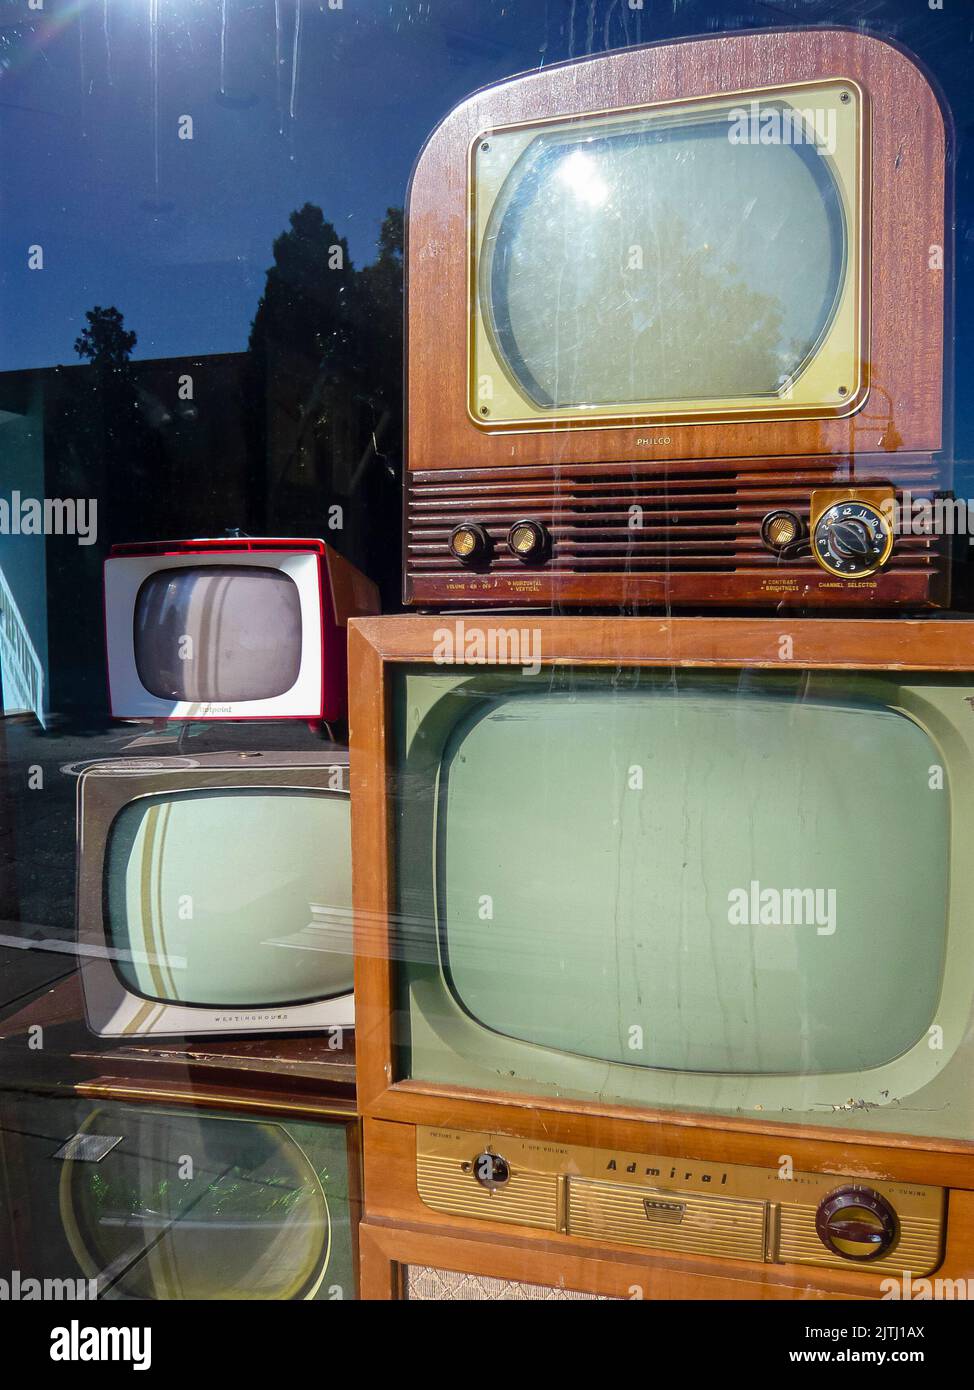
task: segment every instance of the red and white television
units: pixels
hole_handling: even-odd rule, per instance
[[[115,545],[105,563],[104,578],[107,655],[111,710],[114,718],[225,719],[299,718],[329,721],[345,719],[347,708],[346,626],[349,617],[379,612],[378,590],[366,577],[321,539],[232,538]]]

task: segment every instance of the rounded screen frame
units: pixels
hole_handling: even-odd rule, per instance
[[[468,154],[468,214],[467,417],[483,431],[522,432],[565,424],[597,428],[631,428],[643,421],[670,424],[850,416],[861,407],[869,391],[869,178],[870,112],[867,94],[853,78],[838,77],[536,120],[481,131],[470,143]],[[529,147],[542,133],[580,141],[588,130],[594,139],[659,121],[667,128],[727,115],[756,102],[790,105],[799,116],[806,110],[835,115],[835,152],[827,155],[844,215],[846,264],[830,317],[802,369],[774,395],[618,401],[607,405],[543,406],[532,400],[518,384],[494,339],[482,297],[493,259],[485,253],[488,230],[502,206],[505,182]]]
[[[135,668],[143,688],[155,699],[170,702],[209,705],[279,700],[292,691],[300,675],[303,656],[303,639],[300,589],[293,576],[283,569],[265,564],[212,563],[159,568],[148,574],[141,582],[136,593],[132,613],[132,645]],[[145,605],[158,601],[155,592],[178,581],[202,580],[266,580],[277,587],[279,597],[284,601],[291,624],[295,628],[296,648],[291,653],[282,684],[275,683],[267,689],[202,693],[185,690],[167,690],[148,668],[143,655],[142,629],[147,623]],[[219,629],[220,620],[217,615],[201,621],[203,629],[209,623]],[[212,672],[201,677],[203,681],[218,679]],[[210,645],[218,645],[220,639],[214,635]],[[192,640],[187,632],[178,641]],[[209,606],[216,607],[210,599]]]

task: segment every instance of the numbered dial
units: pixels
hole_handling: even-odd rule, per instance
[[[898,1235],[898,1223],[894,1209],[882,1194],[866,1186],[850,1185],[831,1192],[819,1205],[816,1215],[816,1230],[824,1245],[833,1253],[853,1261],[872,1261],[887,1253],[895,1243]]]
[[[871,574],[885,563],[893,548],[893,535],[888,520],[881,511],[870,503],[851,500],[834,503],[819,517],[812,539],[812,550],[819,564],[829,572],[841,577],[854,578]]]

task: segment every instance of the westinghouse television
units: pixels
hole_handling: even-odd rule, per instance
[[[0,1249],[5,1256],[2,1278],[18,1282],[6,1297],[150,1300],[347,1300],[357,1298],[358,1130],[353,1116],[322,1104],[320,1113],[292,1114],[274,1104],[236,1112],[219,1099],[198,1107],[142,1100],[92,1099],[14,1092],[0,1096],[0,1187],[5,1197]]]
[[[647,1227],[639,1191],[626,1236],[584,1187],[569,1219],[558,1199],[558,1175],[626,1183],[630,1163],[647,1187],[705,1192],[715,1169],[680,1165],[683,1158],[729,1162],[726,1195],[757,1204],[748,1245],[712,1243],[709,1253],[763,1259],[765,1207],[780,1191],[777,1155],[790,1154],[806,1199],[775,1197],[784,1241],[795,1202],[799,1231],[774,1259],[843,1265],[847,1252],[821,1243],[815,1220],[849,1175],[871,1173],[890,1226],[847,1258],[914,1258],[913,1272],[937,1264],[945,1188],[958,1208],[974,1186],[974,953],[968,928],[974,893],[965,847],[974,821],[974,634],[969,621],[798,620],[785,626],[762,619],[479,619],[406,618],[357,623],[351,627],[358,1101],[370,1120],[414,1126],[418,1190],[429,1205],[480,1219],[505,1220],[632,1242]],[[494,1148],[505,1160],[501,1178],[476,1186],[474,1158]],[[519,1163],[521,1199],[478,1202],[501,1185]],[[681,1249],[651,1226],[645,1244]],[[607,1150],[596,1166],[573,1144]],[[540,1142],[526,1155],[505,1135]]]
[[[115,718],[252,719],[291,717],[327,721],[344,719],[346,712],[346,626],[349,616],[379,612],[376,586],[321,540],[230,538],[114,546],[105,565],[105,616],[111,708]]]
[[[947,542],[897,525],[891,504],[938,497],[951,483],[944,403],[944,321],[950,298],[948,119],[920,66],[902,48],[851,29],[790,29],[720,35],[635,48],[535,70],[479,91],[458,105],[430,136],[414,170],[407,206],[408,417],[404,594],[407,602],[425,607],[681,605],[688,607],[936,607],[948,604]]]
[[[93,764],[80,775],[77,797],[77,937],[88,1028],[105,1037],[308,1031],[350,1026],[354,1023],[348,765],[347,751],[334,749],[318,754],[242,752],[153,759],[121,759]]]

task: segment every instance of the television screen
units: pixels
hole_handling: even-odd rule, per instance
[[[396,1065],[400,1079],[726,1113],[780,1113],[867,1128],[968,1136],[974,1121],[963,1069],[970,1045],[974,966],[966,924],[974,899],[961,829],[974,807],[967,791],[974,752],[964,678],[864,674],[548,667],[533,676],[497,667],[476,672],[438,667],[393,671],[398,770],[395,812],[397,908],[391,954],[398,1001]]]
[[[157,570],[142,583],[135,600],[134,643],[136,670],[144,688],[158,699],[197,702],[222,702],[270,699],[289,691],[299,676],[302,651],[302,619],[299,589],[293,578],[280,569],[259,566],[243,567],[236,565],[192,566]]]
[[[661,400],[751,397],[773,394],[798,375],[821,341],[835,311],[845,272],[847,234],[842,197],[828,156],[815,144],[730,143],[727,111],[702,122],[635,121],[608,134],[539,134],[513,167],[494,209],[483,244],[480,298],[499,356],[523,393],[538,406],[568,408]]]
[[[351,992],[353,980],[350,919],[351,883],[348,799],[318,791],[257,786],[206,788],[138,797],[124,806],[111,825],[104,862],[105,925],[116,969],[127,989],[148,1000],[239,1009],[303,1003]]]
[[[472,231],[470,415],[483,427],[670,414],[674,417],[849,413],[860,392],[864,253],[860,91],[854,82],[835,82],[501,126],[474,141],[471,159]]]
[[[278,1121],[210,1110],[181,1110],[135,1104],[108,1104],[9,1094],[0,1101],[0,1152],[8,1162],[4,1210],[14,1213],[17,1247],[5,1252],[22,1280],[79,1280],[83,1297],[166,1300],[355,1299],[356,1293],[354,1253],[356,1177],[351,1167],[349,1125],[340,1121]]]
[[[233,749],[184,756],[110,759],[85,766],[78,782],[77,926],[86,1021],[99,1036],[189,1035],[312,1031],[327,1033],[329,1047],[341,1047],[341,1030],[354,1022],[348,749],[316,741],[315,751]],[[268,745],[283,736],[290,745],[289,723],[262,725]]]
[[[866,701],[794,700],[716,686],[503,695],[457,725],[443,751],[436,903],[449,982],[462,1008],[492,1032],[593,1059],[692,1072],[749,1073],[838,1072],[879,1066],[901,1054],[924,1034],[937,1010],[944,956],[948,850],[946,797],[918,794],[937,755],[928,735],[904,716]],[[769,900],[762,915],[763,889],[809,893],[807,923],[786,924]],[[925,929],[919,932],[910,903],[923,902]],[[910,843],[911,855],[890,855],[890,845]],[[640,1049],[630,1046],[633,1027],[642,1031]],[[483,896],[490,897],[491,918],[481,918]],[[864,806],[884,808],[880,817],[863,813]]]

